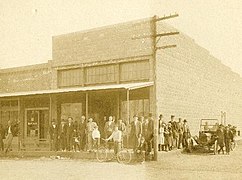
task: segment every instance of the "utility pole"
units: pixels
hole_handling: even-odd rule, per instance
[[[156,113],[154,113],[155,120],[154,118],[154,123],[153,127],[154,131],[154,160],[156,160],[158,159],[157,155],[158,155],[158,117],[157,112],[156,93],[156,67],[156,54],[157,50],[162,50],[170,48],[173,48],[178,47],[174,44],[166,45],[157,47],[157,45],[162,37],[165,37],[179,34],[179,32],[175,31],[170,32],[158,33],[157,32],[157,23],[163,20],[166,20],[180,16],[177,13],[173,14],[169,14],[171,15],[161,17],[153,16],[151,20],[151,34],[147,35],[139,35],[131,38],[134,40],[138,39],[151,38],[152,42],[152,58],[150,59],[152,71],[152,76],[151,80],[155,83],[150,91],[152,98],[150,104],[152,104],[152,111]]]
[[[157,46],[158,43],[162,37],[176,35],[180,33],[176,31],[173,32],[157,33],[157,23],[163,20],[165,20],[173,18],[178,17],[178,14],[172,14],[174,15],[165,16],[158,18],[160,17],[154,16],[152,19],[152,33],[150,37],[152,38],[152,50],[153,68],[153,76],[154,83],[153,90],[153,94],[154,106],[154,110],[153,111],[155,112],[154,117],[155,117],[154,122],[154,160],[157,161],[158,159],[158,130],[159,126],[158,121],[157,107],[156,96],[156,86],[157,76],[156,78],[157,73],[156,66],[157,68],[156,61],[156,54],[157,50],[162,50],[170,48],[174,48],[177,46],[173,44],[169,45],[166,45],[158,47]]]

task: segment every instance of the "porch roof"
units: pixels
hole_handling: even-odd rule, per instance
[[[119,84],[105,85],[93,86],[77,87],[53,89],[48,90],[30,91],[21,92],[5,93],[0,93],[0,98],[7,97],[26,96],[33,95],[52,94],[63,93],[70,92],[89,91],[103,90],[120,89],[132,90],[136,89],[148,87],[153,85],[155,83],[153,82],[142,82],[138,83],[135,83]]]

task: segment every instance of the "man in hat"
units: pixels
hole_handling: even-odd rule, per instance
[[[178,143],[177,146],[179,150],[182,146],[183,136],[183,131],[182,118],[179,118],[179,120],[177,124],[178,138]]]
[[[84,150],[85,149],[86,141],[86,118],[83,114],[81,117],[81,119],[79,123],[78,131],[80,138],[80,150]]]
[[[50,126],[49,130],[51,143],[51,151],[57,151],[58,149],[58,129],[57,125],[55,121],[55,119],[53,119]]]
[[[230,155],[229,154],[231,149],[231,142],[233,139],[233,135],[229,127],[230,126],[226,126],[225,128],[224,135],[224,140],[225,144],[226,154]]]
[[[58,130],[58,137],[60,145],[60,147],[62,151],[66,151],[66,123],[64,119],[63,120],[62,118],[61,123]]]
[[[183,147],[187,148],[188,146],[188,140],[190,137],[190,131],[189,127],[187,123],[187,121],[185,118],[184,120],[183,123],[184,121],[183,126],[183,140],[184,144],[183,142]]]
[[[138,116],[136,115],[133,116],[133,122],[132,120],[131,124],[130,139],[133,146],[133,149],[135,153],[136,148],[138,145],[138,141],[141,136],[142,132],[141,133],[142,126],[141,128],[141,123],[142,122],[138,121]]]
[[[169,123],[171,123],[172,133],[172,147],[177,147],[178,141],[178,135],[177,124],[174,120],[175,116],[173,115],[171,115],[171,119]]]
[[[111,136],[112,133],[114,129],[115,124],[113,120],[113,116],[109,116],[108,120],[105,124],[104,129],[105,137],[106,139]],[[109,142],[107,142],[108,148],[111,149],[111,143]]]
[[[153,125],[152,120],[151,122],[147,116],[144,117],[144,122],[142,126],[142,134],[145,139],[145,142],[147,146],[146,155],[149,155],[151,151],[152,147],[153,131]]]
[[[224,138],[224,131],[223,126],[224,125],[220,124],[218,130],[217,128],[216,134],[218,138],[218,145],[220,149],[218,151],[219,155],[222,150],[223,155],[224,153],[224,145],[225,147]]]
[[[68,118],[68,123],[66,127],[66,138],[67,150],[69,151],[73,150],[73,135],[74,129],[73,118],[71,117]]]

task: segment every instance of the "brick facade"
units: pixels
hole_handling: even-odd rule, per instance
[[[151,48],[151,38],[141,39],[137,37],[146,35],[150,35],[151,23],[149,18],[144,20],[136,21],[132,22],[124,23],[112,26],[104,27],[82,32],[78,32],[57,36],[53,37],[53,42],[52,47],[53,51],[53,63],[57,66],[71,64],[77,64],[82,63],[102,61],[123,58],[127,58],[145,55],[149,55],[152,53]]]
[[[0,82],[1,86],[0,87],[0,92],[2,93],[17,92],[29,91],[40,90],[46,90],[51,88],[51,70],[48,64],[40,64],[42,65],[26,66],[27,67],[14,68],[4,69],[0,71]]]

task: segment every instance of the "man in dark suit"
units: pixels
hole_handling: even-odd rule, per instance
[[[49,129],[51,144],[51,151],[57,151],[58,149],[58,128],[56,123],[55,120],[53,120]]]
[[[64,118],[63,120],[62,118],[61,123],[59,127],[58,133],[58,137],[60,145],[61,150],[64,151],[66,150],[66,126]]]
[[[82,116],[80,121],[78,131],[80,138],[80,150],[84,150],[85,149],[86,141],[86,117],[84,116]]]
[[[73,118],[71,117],[68,118],[68,123],[66,127],[66,139],[67,149],[68,151],[72,150],[73,140],[73,133],[74,131]]]
[[[147,155],[150,154],[152,147],[153,131],[153,121],[149,120],[149,118],[147,117],[143,118],[145,119],[143,124],[142,127],[142,134],[145,139],[146,147],[147,147],[146,152]]]
[[[138,121],[138,117],[139,116],[135,115],[133,117],[133,122],[131,122],[131,126],[130,137],[131,142],[133,146],[133,150],[135,151],[138,145],[139,139],[140,137],[141,139],[142,129],[141,123],[142,122]]]

